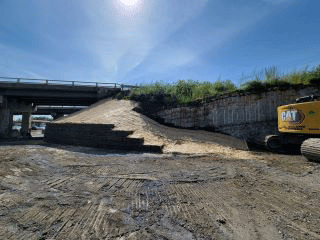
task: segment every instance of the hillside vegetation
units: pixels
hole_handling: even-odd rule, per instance
[[[127,96],[118,96],[118,98],[125,98],[138,101],[144,101],[155,102],[161,105],[181,104],[185,104],[197,101],[203,101],[218,95],[241,92],[252,92],[261,93],[276,87],[282,89],[286,89],[290,87],[296,87],[300,88],[305,86],[314,85],[320,85],[320,65],[309,71],[307,67],[301,71],[295,71],[285,75],[283,74],[280,76],[276,67],[269,67],[260,72],[253,72],[251,79],[237,87],[231,80],[227,80],[223,81],[219,80],[215,82],[202,82],[191,80],[180,80],[174,84],[165,84],[157,82],[157,83],[146,85],[141,85],[140,87],[130,90]]]

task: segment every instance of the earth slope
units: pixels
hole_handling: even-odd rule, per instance
[[[124,100],[103,100],[86,109],[65,117],[56,120],[55,123],[75,123],[106,124],[115,124],[114,130],[135,131],[130,137],[133,138],[144,138],[144,144],[149,145],[157,145],[164,146],[163,151],[165,153],[179,152],[180,153],[221,153],[233,157],[247,158],[250,153],[244,151],[247,147],[245,142],[227,135],[199,130],[193,130],[179,129],[165,126],[133,110],[137,106],[136,102]]]

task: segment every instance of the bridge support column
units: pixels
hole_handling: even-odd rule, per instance
[[[30,112],[23,112],[22,115],[22,121],[21,128],[20,132],[22,136],[27,137],[25,136],[30,136],[31,130],[31,118],[32,116]]]
[[[15,99],[7,99],[3,97],[0,102],[0,138],[4,138],[12,136],[13,119],[13,115],[15,114],[20,115],[20,113],[23,117],[22,122],[22,126],[20,131],[21,135],[25,136],[29,136],[30,135],[31,125],[31,114],[33,110],[33,107],[31,103],[20,102],[19,100]]]
[[[11,129],[10,128],[10,117],[12,118],[12,115],[9,109],[4,108],[0,108],[0,137],[2,138],[8,136],[10,131],[12,129],[12,121],[14,121],[11,118]]]
[[[12,129],[13,125],[13,114],[10,110],[9,116],[9,120],[8,127],[9,133]]]

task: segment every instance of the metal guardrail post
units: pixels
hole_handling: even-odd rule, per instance
[[[49,81],[47,80],[46,80],[46,84],[47,86]]]
[[[72,81],[72,86],[74,86],[75,81]]]
[[[20,78],[17,78],[17,83],[20,83]]]

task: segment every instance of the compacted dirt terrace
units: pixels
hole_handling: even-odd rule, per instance
[[[316,239],[320,239],[320,164],[308,161],[299,155],[289,155],[239,150],[231,147],[245,148],[242,142],[220,134],[175,129],[162,126],[132,111],[126,102],[116,102],[123,110],[112,109],[117,129],[134,128],[136,136],[143,136],[148,144],[164,144],[164,154],[128,153],[102,149],[56,145],[34,140],[15,142],[2,142],[0,148],[0,239],[167,239]],[[99,122],[97,118],[84,120],[84,114],[76,114],[74,120]],[[106,115],[104,121],[111,119],[110,114]],[[106,108],[102,103],[97,107]],[[58,121],[67,121],[67,117]]]

